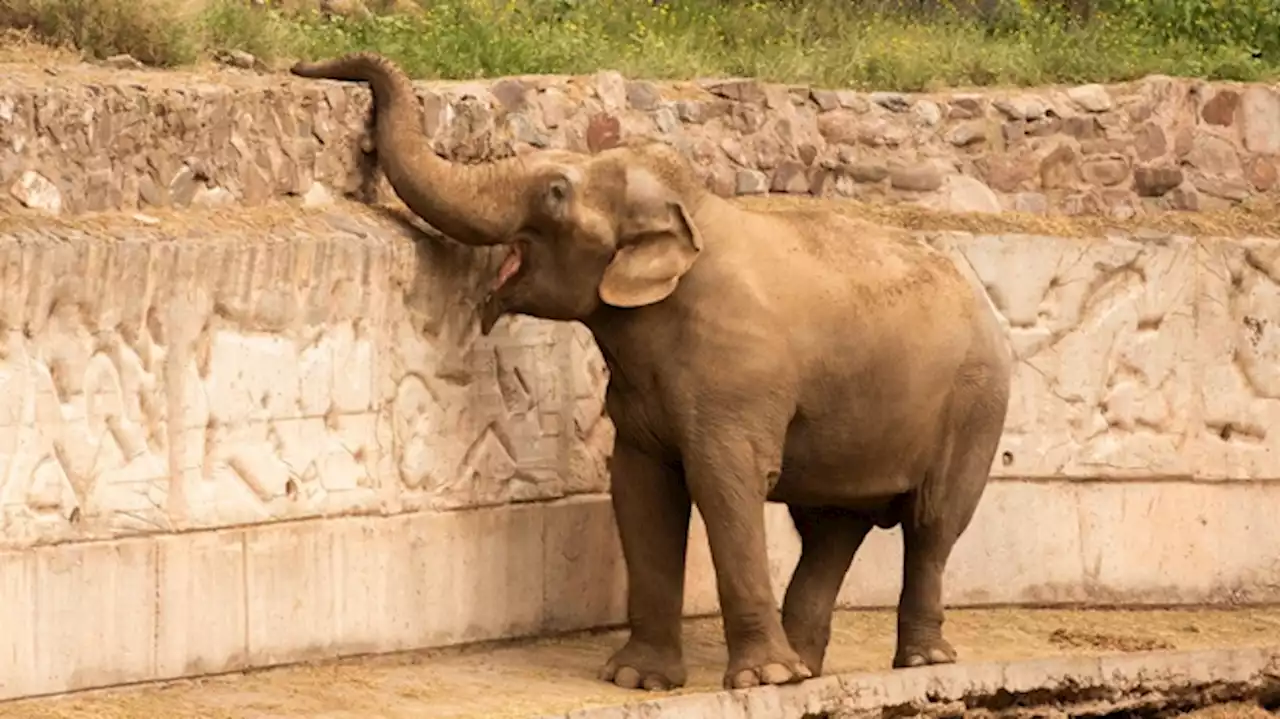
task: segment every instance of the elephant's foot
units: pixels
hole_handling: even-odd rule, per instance
[[[664,691],[684,686],[687,678],[686,670],[678,650],[662,649],[631,639],[609,659],[600,672],[600,678],[625,689],[642,689],[650,691]]]
[[[810,670],[813,677],[817,677],[822,675],[825,653],[829,643],[830,632],[829,628],[819,624],[815,626],[785,615],[783,621],[784,630],[790,644],[806,667]]]
[[[728,669],[725,675],[723,684],[726,689],[742,689],[765,685],[779,685],[796,683],[812,677],[813,673],[797,653],[789,645],[777,646],[764,644],[748,648],[731,657]]]
[[[927,632],[900,632],[898,647],[893,662],[893,668],[906,668],[930,665],[954,663],[957,658],[957,652],[942,636],[940,631],[935,630]]]

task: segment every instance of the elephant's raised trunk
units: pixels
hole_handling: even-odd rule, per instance
[[[447,236],[472,246],[499,244],[515,230],[525,206],[521,198],[529,185],[519,157],[476,166],[456,165],[437,156],[421,129],[419,105],[409,79],[399,67],[376,53],[359,52],[324,61],[295,63],[290,72],[301,77],[368,82],[372,91],[376,115],[375,138],[379,164],[396,194],[412,211]]]

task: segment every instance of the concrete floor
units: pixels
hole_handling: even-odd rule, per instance
[[[581,708],[621,704],[645,696],[615,688],[595,679],[596,670],[625,636],[617,631],[535,641],[495,648],[375,657],[51,698],[0,704],[0,719],[108,719],[165,717],[169,719],[266,719],[312,717],[325,719],[526,717]],[[947,630],[963,661],[1004,660],[1164,649],[1187,650],[1239,646],[1261,646],[1280,642],[1280,608],[1263,609],[1165,610],[958,610],[949,612]],[[885,611],[850,611],[837,614],[827,672],[840,673],[887,669],[894,646],[893,614]],[[685,634],[691,684],[682,692],[718,690],[725,657],[718,619],[689,620]],[[1215,707],[1206,719],[1261,716],[1250,707]]]

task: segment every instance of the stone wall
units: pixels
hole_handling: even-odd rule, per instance
[[[603,469],[613,436],[601,402],[605,371],[590,337],[574,325],[504,319],[489,338],[477,336],[476,305],[496,257],[421,236],[403,216],[336,198],[363,183],[359,148],[366,93],[358,88],[229,75],[219,86],[176,74],[17,71],[0,83],[0,169],[9,205],[0,207],[0,699],[372,651],[390,651],[607,625],[624,619],[623,575]],[[1280,340],[1280,240],[1155,235],[1068,238],[926,233],[981,279],[1006,322],[1019,358],[1011,411],[986,498],[950,566],[946,596],[951,604],[1252,602],[1280,600],[1280,534],[1270,531],[1280,502]],[[952,172],[936,190],[900,190],[903,163],[945,151],[978,167],[1024,167],[1017,153],[1073,153],[1064,175],[1034,173],[1000,201],[1041,203],[1047,211],[1102,208],[1070,197],[1103,198],[1136,180],[1086,192],[1086,140],[1028,129],[1084,122],[1098,129],[1158,127],[1171,169],[1181,127],[1190,138],[1179,186],[1131,207],[1208,194],[1196,182],[1255,183],[1247,168],[1275,167],[1277,123],[1265,124],[1272,91],[1154,80],[1124,88],[947,100],[783,90],[748,82],[721,84],[733,102],[690,85],[661,91],[604,74],[588,80],[509,80],[424,93],[425,124],[453,157],[479,159],[511,151],[515,143],[602,147],[622,133],[667,124],[674,141],[713,147],[708,180],[786,176],[823,177],[872,199],[956,200],[980,180]],[[892,606],[900,583],[899,533],[874,532],[841,593],[844,606]],[[692,614],[716,611],[715,585],[701,524],[695,521],[685,609]],[[769,508],[772,574],[779,596],[798,552],[784,507]],[[915,128],[895,143],[827,144],[818,128],[847,120],[856,127]],[[947,135],[980,115],[998,132],[981,142],[950,144]],[[781,144],[777,161],[761,149],[787,132],[811,131],[813,143]],[[999,121],[1002,104],[1017,103],[1034,120]],[[848,179],[877,161],[888,173],[873,182]],[[753,148],[744,166],[731,165],[723,147]],[[752,117],[764,124],[754,135],[729,131]],[[1028,133],[997,151],[1011,125]],[[1113,135],[1117,154],[1139,147]],[[267,201],[294,194],[304,207]],[[952,119],[972,102],[975,118]],[[46,211],[16,211],[18,199]]]
[[[443,155],[459,161],[484,160],[541,147],[598,150],[635,135],[662,137],[699,164],[709,186],[724,195],[779,193],[853,197],[878,202],[909,202],[946,210],[1107,215],[1124,219],[1148,211],[1222,209],[1277,189],[1280,151],[1280,91],[1275,87],[1153,77],[1124,85],[926,95],[843,91],[736,80],[657,84],[603,72],[593,76],[504,78],[493,82],[423,84],[421,90],[423,126]],[[0,200],[71,211],[241,203],[255,206],[275,197],[302,196],[313,200],[357,190],[364,182],[359,150],[370,97],[362,86],[225,71],[212,83],[192,76],[85,69],[54,74],[19,68],[0,82],[0,186],[11,189]]]

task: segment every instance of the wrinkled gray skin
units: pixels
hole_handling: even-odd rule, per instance
[[[421,218],[458,242],[511,248],[480,318],[484,333],[506,312],[584,323],[591,330],[611,371],[605,406],[618,431],[611,463],[611,492],[628,574],[629,641],[606,662],[601,677],[625,688],[665,689],[686,682],[680,634],[686,547],[691,500],[705,519],[723,614],[729,660],[724,683],[733,688],[798,681],[821,672],[836,595],[858,547],[873,526],[902,526],[905,548],[894,667],[955,662],[955,651],[943,637],[942,576],[953,544],[967,526],[984,490],[1008,406],[1011,360],[1005,336],[984,293],[945,256],[908,235],[821,211],[752,212],[708,192],[681,155],[661,143],[637,143],[590,155],[548,150],[477,166],[454,165],[436,156],[420,129],[420,109],[405,74],[377,54],[356,54],[292,68],[298,76],[370,82],[376,106],[375,140],[380,164],[400,199]],[[787,503],[802,542],[802,553],[779,613],[770,585],[764,521],[765,501]]]

